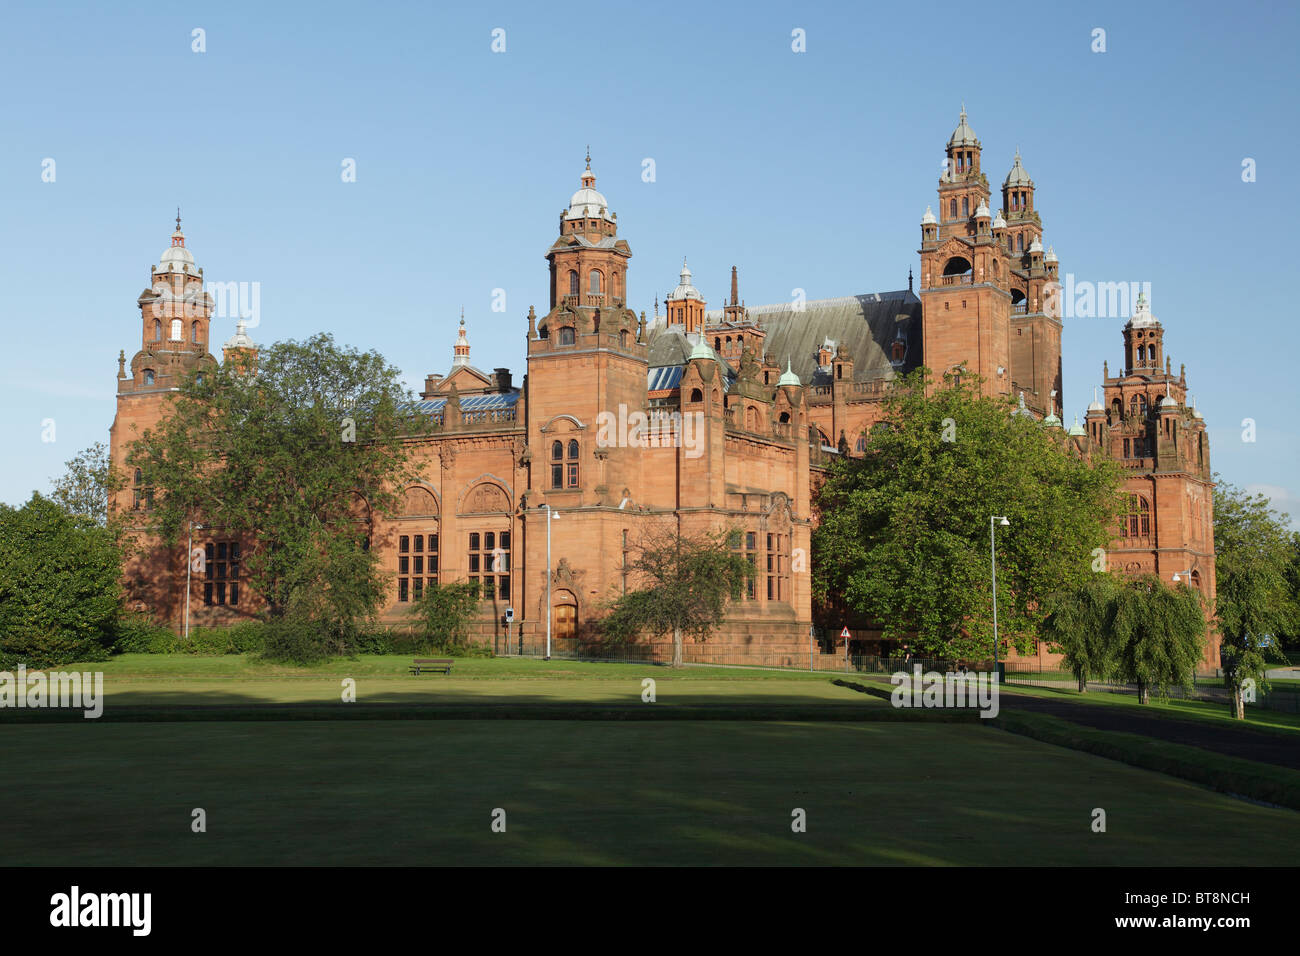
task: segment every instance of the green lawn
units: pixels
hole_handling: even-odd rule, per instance
[[[1149,704],[1141,704],[1135,695],[1093,690],[1081,695],[1075,687],[1049,688],[1007,683],[1003,685],[1004,692],[1053,699],[1067,699],[1071,702],[1113,707],[1130,708],[1145,716],[1164,717],[1184,720],[1223,723],[1259,731],[1294,735],[1300,732],[1300,715],[1246,705],[1245,719],[1239,722],[1232,715],[1227,704],[1210,701],[1153,698]],[[1003,706],[1014,706],[1009,701]]]
[[[0,795],[0,825],[9,865],[222,864],[505,864],[509,863],[1291,865],[1300,842],[1300,814],[1253,805],[1175,779],[981,726],[886,723],[511,721],[413,721],[0,724],[0,754],[12,770]],[[1107,833],[1090,832],[1091,811],[1098,806],[1108,814]],[[208,833],[191,833],[191,809],[206,809]],[[498,806],[507,813],[507,833],[490,832],[491,813]],[[807,833],[790,832],[791,810],[807,811]]]
[[[655,706],[662,708],[676,705],[797,706],[828,703],[875,708],[882,702],[831,683],[841,675],[758,669],[689,667],[676,670],[649,664],[614,664],[498,658],[458,658],[451,674],[409,676],[410,656],[366,656],[308,667],[273,665],[239,656],[199,657],[184,655],[125,655],[103,663],[69,665],[68,669],[104,671],[105,712],[111,717],[115,706],[229,706],[254,707],[265,704],[318,704],[342,707],[343,680],[355,680],[356,704],[470,705],[491,706],[571,704],[642,707],[643,680],[655,680]]]

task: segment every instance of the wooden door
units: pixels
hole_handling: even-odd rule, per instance
[[[552,630],[554,639],[572,639],[576,637],[577,625],[576,607],[572,605],[560,605],[553,608],[553,617]]]

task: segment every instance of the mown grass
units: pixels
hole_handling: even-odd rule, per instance
[[[1300,810],[1300,772],[1284,767],[1239,758],[1191,746],[1154,739],[1142,735],[1087,727],[1051,715],[1005,710],[992,722],[999,728],[1061,746],[1094,754],[1141,768],[1186,779],[1222,792]]]
[[[774,721],[637,723],[450,721],[403,722],[0,725],[0,759],[30,767],[0,788],[0,824],[8,865],[644,864],[1095,865],[1290,865],[1300,841],[1300,815],[1237,801],[1190,783],[986,727],[919,723],[810,724]],[[1107,810],[1107,832],[1092,833],[1092,811]],[[206,812],[207,833],[191,832],[193,809]],[[790,829],[794,809],[806,812],[806,833]],[[490,829],[496,808],[506,811],[506,833]]]
[[[1005,683],[1002,688],[1005,693],[1059,700],[1065,699],[1073,703],[1132,709],[1135,714],[1147,716],[1217,724],[1227,724],[1240,729],[1291,735],[1300,732],[1300,714],[1273,711],[1247,705],[1244,720],[1236,720],[1227,703],[1173,698],[1161,699],[1153,696],[1149,704],[1141,704],[1135,695],[1093,690],[1081,695],[1076,688],[1047,688]],[[1012,702],[1006,701],[1003,706],[1014,706]]]

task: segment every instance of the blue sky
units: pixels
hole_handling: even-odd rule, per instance
[[[446,372],[462,305],[477,367],[510,366],[522,378],[527,307],[547,305],[546,251],[591,145],[593,169],[633,250],[627,294],[638,311],[673,287],[684,255],[712,307],[721,304],[735,263],[749,305],[788,300],[796,287],[817,298],[902,288],[918,263],[919,219],[934,195],[944,147],[964,100],[992,186],[999,186],[1017,146],[1035,183],[1047,240],[1079,282],[1148,281],[1175,368],[1185,362],[1191,390],[1210,427],[1214,465],[1230,482],[1262,489],[1300,515],[1294,361],[1300,338],[1289,289],[1291,244],[1275,234],[1290,218],[1282,187],[1300,149],[1296,118],[1295,4],[776,4],[293,4],[53,4],[10,1],[0,16],[0,312],[3,322],[0,500],[16,503],[48,485],[77,451],[106,436],[113,417],[117,351],[139,348],[138,296],[166,245],[180,204],[188,243],[208,281],[260,282],[259,342],[330,332],[343,342],[383,352],[418,387],[427,371]],[[1089,403],[1104,360],[1120,362],[1122,318],[1067,319],[1064,335],[1066,423]],[[214,345],[235,331],[228,320],[213,323]],[[356,160],[356,183],[341,182],[341,163]],[[792,52],[792,30],[805,30],[807,52]],[[1094,28],[1105,29],[1106,52],[1092,52]],[[44,159],[55,159],[55,182],[41,182]],[[1257,181],[1242,182],[1244,159],[1255,160]],[[206,52],[192,52],[194,29],[205,30]],[[495,28],[505,30],[505,53],[491,51]],[[655,182],[642,181],[644,159],[655,160]],[[1245,418],[1255,420],[1255,442],[1242,441]],[[492,311],[495,289],[505,290],[505,312]]]

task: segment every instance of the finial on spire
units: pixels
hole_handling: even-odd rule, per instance
[[[590,170],[590,147],[588,143],[586,150],[586,166],[587,170]]]
[[[178,205],[177,209],[176,224],[176,228],[178,232],[181,231],[181,221],[180,208]]]
[[[460,311],[460,325],[463,326],[464,324],[464,308],[462,304]]]
[[[961,105],[960,118],[963,122],[967,119],[967,114],[963,99]]]

